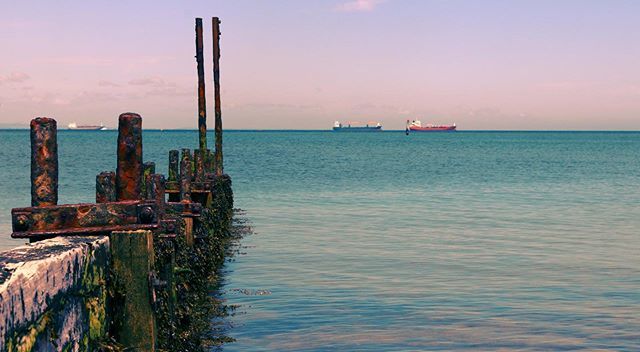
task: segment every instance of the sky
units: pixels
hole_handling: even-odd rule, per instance
[[[0,0],[0,127],[26,126],[31,118],[42,115],[57,118],[60,127],[69,123],[117,125],[117,115],[128,110],[142,114],[144,128],[195,128],[197,124],[197,80],[195,59],[194,18],[203,17],[205,32],[205,66],[209,125],[213,125],[213,95],[211,43],[211,16],[221,17],[221,65],[222,111],[225,129],[330,129],[334,121],[381,121],[386,129],[403,129],[406,119],[420,119],[424,123],[457,123],[459,129],[586,130],[640,130],[640,1],[630,0],[466,0],[359,0],[99,1],[30,1]]]

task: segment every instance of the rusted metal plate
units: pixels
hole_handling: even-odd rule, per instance
[[[129,228],[133,225],[148,225],[143,227],[152,229],[158,227],[157,205],[151,202],[133,201],[102,203],[94,204],[88,203],[11,209],[13,230],[12,238],[22,238],[34,236],[55,235],[83,233],[102,233],[125,227]]]
[[[202,207],[200,203],[189,202],[165,203],[166,209],[159,207],[157,203],[148,201],[124,201],[118,202],[92,204],[88,203],[38,207],[16,208],[12,210],[13,238],[49,237],[53,236],[86,234],[91,235],[104,234],[112,231],[144,229],[152,230],[157,233],[171,234],[177,232],[176,217],[190,218],[199,217],[202,211]],[[160,219],[160,214],[164,214],[171,209],[172,214]]]

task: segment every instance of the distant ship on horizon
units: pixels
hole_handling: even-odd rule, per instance
[[[383,125],[379,122],[370,122],[366,123],[354,122],[350,122],[340,123],[339,121],[335,121],[333,128],[333,131],[356,132],[370,132],[381,131]]]
[[[68,125],[68,129],[73,130],[82,130],[101,131],[109,129],[101,123],[100,125],[78,125],[77,123],[73,122]]]
[[[411,121],[407,120],[407,126],[406,130],[408,134],[409,131],[422,132],[451,132],[456,130],[456,124],[454,123],[450,125],[441,125],[427,124],[423,126],[420,120],[415,120]]]

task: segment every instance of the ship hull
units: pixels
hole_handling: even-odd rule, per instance
[[[434,127],[423,127],[411,126],[410,125],[409,130],[413,132],[455,132],[456,130],[456,126],[452,126]]]
[[[376,126],[372,127],[333,127],[333,131],[340,132],[374,132],[381,131],[382,127],[383,126]]]
[[[78,126],[80,127],[70,128],[69,128],[70,130],[87,131],[98,131],[107,130],[107,128],[103,126]]]

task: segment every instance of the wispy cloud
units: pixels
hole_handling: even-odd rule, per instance
[[[113,66],[115,62],[115,59],[102,57],[92,56],[62,56],[60,57],[45,57],[38,60],[49,64],[62,65],[85,66],[95,66],[104,67]]]
[[[352,0],[350,1],[344,2],[335,6],[334,10],[341,12],[368,12],[372,11],[380,4],[387,0]]]
[[[172,82],[167,82],[163,79],[159,77],[143,77],[145,78],[140,78],[131,80],[127,83],[130,85],[140,86],[159,87],[172,87],[176,86],[176,84]]]
[[[101,87],[119,87],[120,85],[111,81],[104,80],[100,80],[98,83],[98,86]]]
[[[7,82],[14,83],[21,83],[26,81],[31,78],[30,77],[29,75],[23,72],[13,72],[8,75],[4,76],[0,76],[0,84]]]

